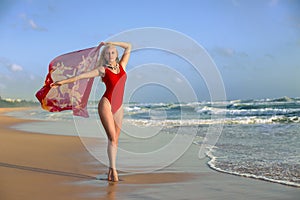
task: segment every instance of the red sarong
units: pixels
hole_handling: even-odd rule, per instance
[[[51,83],[75,76],[80,74],[91,70],[95,68],[98,58],[101,45],[97,47],[89,48],[65,54],[57,57],[50,62],[48,74],[47,74],[44,86],[36,93],[36,97],[39,101],[41,103],[41,107],[46,110],[52,112],[58,112],[66,110],[73,110],[73,115],[77,116],[88,117],[87,106],[88,100],[91,90],[94,78],[86,79],[82,79],[70,84],[65,84],[61,86],[55,88],[50,86]]]

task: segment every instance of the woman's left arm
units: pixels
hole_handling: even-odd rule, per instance
[[[124,48],[124,52],[120,60],[120,63],[123,67],[125,69],[130,57],[131,49],[131,44],[126,42],[106,42],[106,44],[111,44],[116,46],[120,46],[120,47]]]

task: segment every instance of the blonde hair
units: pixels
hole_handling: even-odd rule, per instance
[[[116,50],[117,55],[116,62],[119,63],[119,57],[118,52],[115,46],[110,44],[108,46],[107,44],[101,52],[100,57],[98,63],[97,67],[98,66],[103,66],[108,64],[107,60],[105,58],[105,53],[107,49],[111,48],[115,48]]]

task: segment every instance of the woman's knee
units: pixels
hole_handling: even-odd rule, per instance
[[[111,145],[117,147],[118,145],[118,138],[114,137],[110,137],[109,140]]]

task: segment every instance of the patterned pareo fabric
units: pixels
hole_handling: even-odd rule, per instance
[[[40,103],[42,108],[48,111],[53,112],[58,112],[66,110],[73,110],[73,115],[78,116],[85,117],[89,117],[87,110],[87,106],[88,100],[91,90],[93,83],[94,78],[86,79],[82,79],[70,84],[65,84],[61,86],[55,88],[50,86],[51,83],[75,76],[94,69],[96,67],[98,59],[99,59],[100,45],[97,47],[89,48],[65,54],[57,57],[49,63],[49,70],[43,87],[38,91],[37,90],[36,96]]]

